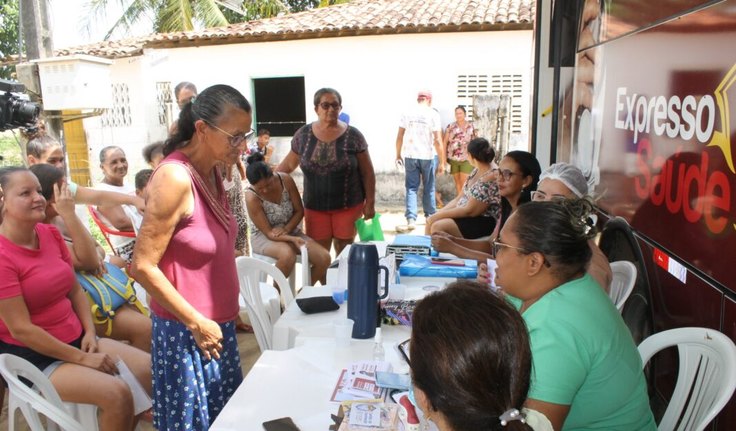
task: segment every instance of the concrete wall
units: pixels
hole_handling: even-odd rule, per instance
[[[144,164],[140,158],[140,147],[165,135],[165,128],[159,125],[156,115],[155,82],[170,81],[173,85],[184,80],[193,82],[201,89],[213,84],[226,83],[240,90],[251,102],[253,97],[252,79],[303,75],[305,81],[307,122],[315,121],[316,117],[311,101],[314,91],[325,86],[336,88],[343,95],[343,110],[351,116],[351,125],[360,129],[367,138],[376,171],[392,171],[395,151],[395,138],[401,113],[415,102],[418,89],[427,88],[434,92],[433,106],[440,111],[443,126],[454,120],[453,109],[457,104],[457,77],[461,74],[480,74],[515,73],[523,75],[524,89],[523,129],[528,130],[532,51],[532,31],[506,31],[502,32],[485,32],[367,36],[224,45],[147,51],[140,57],[116,60],[113,66],[113,83],[118,80],[127,82],[131,91],[131,105],[136,119],[131,127],[102,130],[98,118],[85,121],[93,159],[100,147],[114,143],[125,145],[131,164],[131,175]],[[290,137],[273,137],[278,157],[288,152]]]

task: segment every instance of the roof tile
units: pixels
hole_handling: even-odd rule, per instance
[[[506,28],[510,25],[528,26],[534,20],[536,0],[354,0],[349,3],[271,18],[194,31],[158,34],[116,41],[105,41],[89,45],[57,50],[56,55],[63,56],[77,54],[87,54],[110,58],[115,58],[140,55],[144,48],[217,44],[222,43],[250,42],[268,40],[282,40],[317,37],[341,36],[355,34],[382,34],[409,30],[417,32],[455,31],[462,26],[463,30],[498,30]]]

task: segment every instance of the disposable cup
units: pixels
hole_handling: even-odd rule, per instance
[[[489,286],[490,286],[492,290],[498,290],[498,287],[495,282],[496,272],[498,266],[495,260],[488,257],[487,262],[487,268],[489,275]]]
[[[349,347],[351,342],[352,332],[354,321],[351,319],[346,319],[342,318],[340,319],[335,319],[333,322],[335,339],[337,347]]]

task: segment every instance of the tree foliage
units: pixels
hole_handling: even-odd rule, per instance
[[[347,3],[351,0],[320,0],[319,3],[319,7],[326,7],[338,4],[342,4]]]
[[[4,58],[18,54],[18,39],[19,23],[18,0],[0,0],[0,58]],[[0,78],[6,79],[10,79],[15,70],[15,66],[2,66],[0,69]]]
[[[153,24],[153,31],[160,33],[193,30],[197,28],[207,28],[271,17],[284,13],[298,12],[320,6],[320,0],[245,0],[234,8],[225,7],[224,3],[233,4],[237,2],[218,0],[192,0],[188,1],[178,0],[118,0],[123,9],[123,13],[118,17],[105,36],[105,41],[114,37],[125,37],[136,24],[143,20],[151,20]],[[105,15],[106,11],[110,5],[110,0],[89,0],[86,5],[90,13],[86,15],[87,19],[84,25],[89,29],[96,20]]]

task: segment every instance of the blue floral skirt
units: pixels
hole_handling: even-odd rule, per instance
[[[153,315],[152,357],[154,425],[157,430],[182,430],[207,431],[210,426],[243,380],[234,321],[220,324],[223,335],[223,348],[220,359],[205,360],[196,344],[192,333],[180,322],[161,318]]]

